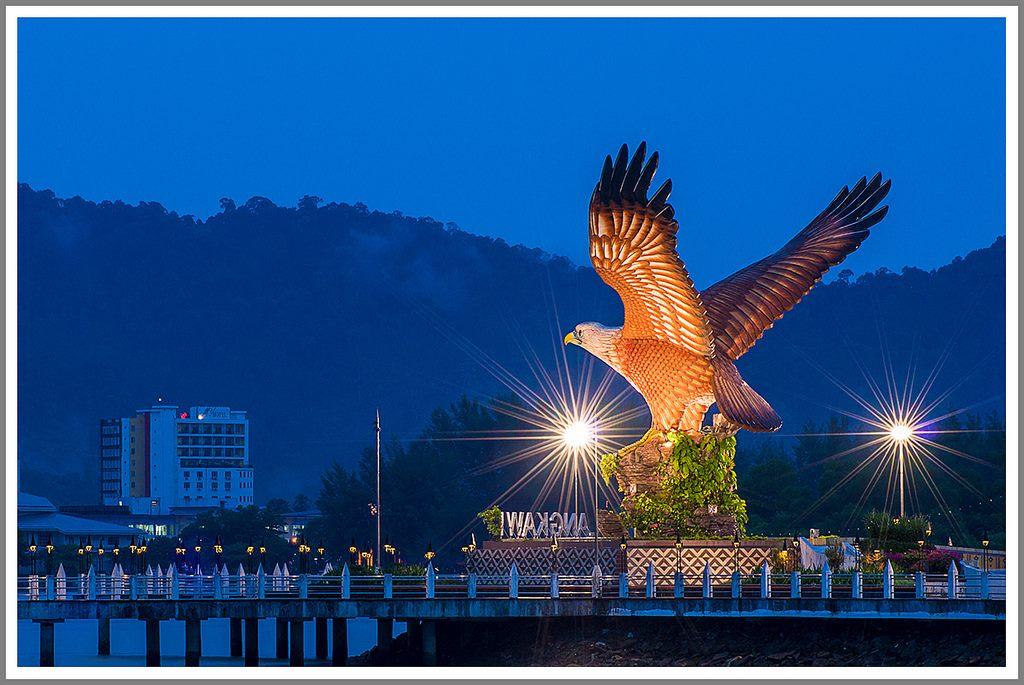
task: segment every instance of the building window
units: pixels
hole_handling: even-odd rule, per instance
[[[218,483],[212,483],[212,485],[211,489],[215,491],[219,490],[218,489]]]
[[[230,491],[231,489],[231,484],[230,482],[226,482],[225,485],[225,489],[226,491]]]
[[[189,482],[184,482],[184,489],[189,491],[191,483]]]
[[[184,471],[183,474],[186,479],[190,477],[190,471]]]

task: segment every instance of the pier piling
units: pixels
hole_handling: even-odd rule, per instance
[[[304,621],[301,619],[294,619],[290,621],[290,653],[289,662],[291,666],[304,666]]]
[[[160,619],[145,619],[146,627],[146,667],[160,667]]]
[[[347,619],[343,618],[332,618],[332,665],[337,666],[342,666],[347,663],[348,649],[347,624]]]
[[[110,618],[100,618],[98,621],[98,637],[97,654],[100,656],[109,656],[111,652],[110,641]]]
[[[315,657],[317,661],[323,661],[327,660],[328,656],[327,617],[317,617],[315,620]]]
[[[242,618],[229,618],[229,640],[230,656],[235,657],[241,657],[243,652],[242,631]]]
[[[201,653],[201,622],[197,619],[185,619],[185,666],[197,667],[200,665]]]
[[[245,618],[245,628],[244,665],[254,667],[259,665],[258,627],[259,623],[259,618]]]

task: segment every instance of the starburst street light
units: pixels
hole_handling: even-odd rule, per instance
[[[594,440],[594,429],[591,423],[585,420],[575,420],[565,426],[562,436],[562,439],[566,446],[573,450],[582,450],[591,444]]]
[[[914,427],[902,422],[892,423],[888,430],[889,438],[896,443],[905,443],[913,439],[915,435]]]

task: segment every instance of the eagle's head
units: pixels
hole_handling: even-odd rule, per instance
[[[618,369],[618,356],[615,350],[615,344],[621,336],[621,329],[608,327],[594,322],[585,322],[577,325],[572,331],[565,335],[563,341],[565,345],[574,344],[580,346],[606,363],[613,368]]]

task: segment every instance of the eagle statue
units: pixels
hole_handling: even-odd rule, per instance
[[[889,207],[877,208],[890,189],[890,180],[882,181],[880,173],[841,190],[822,212],[778,251],[742,269],[702,291],[697,290],[676,250],[678,224],[668,200],[673,186],[669,179],[647,198],[658,163],[657,151],[646,159],[646,145],[642,142],[630,160],[626,144],[621,147],[614,161],[608,156],[590,202],[589,239],[591,261],[599,277],[620,295],[624,308],[624,324],[617,328],[590,322],[578,324],[563,340],[582,347],[622,375],[646,400],[652,415],[652,431],[680,431],[695,437],[700,433],[706,412],[716,404],[715,428],[728,432],[744,429],[761,432],[778,430],[782,421],[771,405],[743,380],[735,364],[777,320],[807,294],[827,270],[858,248],[869,234],[869,229],[883,219]]]

